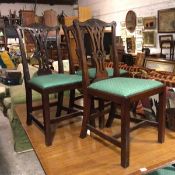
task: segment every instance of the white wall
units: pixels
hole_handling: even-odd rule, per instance
[[[6,16],[10,14],[9,13],[10,9],[13,13],[16,9],[16,13],[18,17],[19,13],[18,15],[19,10],[33,10],[34,8],[34,2],[33,4],[31,3],[0,3],[0,11],[2,16]],[[64,10],[65,14],[69,16],[72,16],[73,14],[73,6],[69,5],[53,5],[41,4],[37,4],[36,7],[36,14],[39,16],[43,15],[43,12],[46,10],[52,9],[56,11],[58,15],[59,14]]]
[[[113,21],[113,20],[117,22],[117,31],[120,35],[120,23],[121,21],[125,21],[125,16],[126,18],[127,11],[132,10],[136,12],[137,17],[141,17],[156,16],[157,18],[157,11],[161,9],[174,8],[175,8],[175,0],[110,0],[112,1],[106,0],[79,0],[79,6],[87,6],[91,7],[93,15],[93,17],[101,19],[108,22]],[[159,34],[157,34],[157,45],[155,48],[151,48],[151,52],[160,52],[158,37]],[[174,35],[174,40],[175,38],[175,33]]]

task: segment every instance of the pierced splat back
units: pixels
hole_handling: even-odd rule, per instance
[[[73,58],[72,49],[75,49],[73,52],[75,52],[77,56],[78,61],[77,59],[76,62],[79,64],[77,65],[76,66],[76,71],[78,70],[82,70],[82,61],[80,57],[80,53],[78,45],[78,40],[75,29],[73,25],[69,26],[62,25],[63,29],[66,40],[67,47],[68,51],[70,66],[70,70],[72,70],[69,72],[74,73],[75,71],[74,58]],[[87,58],[89,67],[93,68],[93,61],[92,59],[88,60],[88,56],[86,52],[86,54]],[[73,39],[75,43],[75,48],[73,46],[72,48],[71,41]],[[87,41],[90,38],[87,38],[87,36],[83,39]]]
[[[53,31],[55,32],[55,36],[52,36],[52,38],[57,44],[57,52],[58,60],[59,72],[63,72],[63,67],[60,53],[59,34],[58,36],[60,28],[58,27],[49,27],[42,25],[35,25],[28,27],[23,27],[19,26],[18,25],[16,29],[19,37],[20,49],[21,50],[22,62],[24,70],[24,77],[25,81],[27,81],[31,78],[30,77],[28,66],[28,60],[23,37],[25,35],[22,35],[26,32],[29,34],[32,39],[34,46],[33,57],[35,57],[37,59],[38,63],[38,69],[37,74],[40,75],[51,74],[52,72],[49,65],[49,61],[50,57],[49,50],[47,44],[47,42],[51,39],[48,37],[48,33]]]
[[[84,22],[80,22],[76,20],[74,21],[74,25],[76,32],[76,33],[78,40],[79,53],[82,63],[84,82],[84,83],[88,83],[86,84],[87,86],[90,82],[88,75],[88,68],[87,63],[85,46],[86,44],[85,35],[88,35],[90,42],[91,58],[96,68],[96,72],[95,81],[102,79],[108,78],[108,75],[105,66],[106,53],[104,47],[104,35],[106,31],[106,29],[110,29],[112,34],[112,45],[113,59],[115,67],[114,72],[114,76],[118,76],[119,75],[118,62],[118,57],[115,43],[116,43],[115,31],[116,27],[116,23],[114,22],[110,23],[106,23],[100,20],[96,19],[90,19]]]

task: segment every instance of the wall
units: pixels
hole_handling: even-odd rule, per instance
[[[19,10],[33,10],[34,8],[34,2],[33,4],[31,3],[26,4],[28,3],[0,3],[0,11],[2,16],[6,16],[10,14],[9,13],[10,9],[13,13],[16,9],[16,13],[18,17],[18,15]],[[64,10],[65,14],[69,16],[72,16],[73,14],[73,6],[69,5],[53,5],[41,4],[37,4],[36,7],[36,14],[39,16],[43,15],[43,12],[46,10],[52,9],[56,11],[58,15],[59,14]]]
[[[111,0],[113,1],[106,0],[100,1],[102,0],[79,0],[79,6],[87,6],[91,7],[93,15],[93,17],[101,19],[109,22],[110,21],[115,20],[117,23],[117,35],[120,35],[120,23],[121,21],[125,21],[125,16],[126,18],[127,11],[132,10],[136,12],[137,17],[141,17],[156,16],[157,18],[157,11],[161,9],[174,8],[175,8],[175,0],[127,0]],[[156,36],[157,43],[155,48],[151,48],[151,52],[154,53],[160,52],[159,43],[158,41],[159,35],[158,33]],[[173,34],[174,36],[174,40],[175,38],[175,34]]]

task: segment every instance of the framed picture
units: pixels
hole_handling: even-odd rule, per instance
[[[169,8],[171,9],[158,10],[158,33],[171,33],[175,32],[175,8]]]
[[[137,17],[137,26],[143,26],[143,18],[141,17]]]
[[[136,28],[136,32],[134,33],[136,33],[136,37],[143,37],[142,28]]]
[[[126,15],[125,21],[126,23],[126,27],[128,31],[132,33],[132,31],[133,33],[136,27],[136,13],[134,11],[130,10],[129,10]]]
[[[131,36],[133,37],[127,37],[126,40],[127,52],[130,53],[135,53],[135,37]]]
[[[175,63],[174,61],[164,60],[165,59],[146,58],[145,61],[144,65],[146,68],[155,69],[157,71],[164,71],[168,72],[175,73]]]
[[[142,40],[136,40],[136,50],[138,51],[142,51],[142,44],[143,44]]]
[[[147,17],[143,18],[143,21],[144,29],[156,29],[156,17],[154,16],[152,17]]]
[[[155,47],[156,45],[156,35],[155,31],[143,31],[143,46],[146,47]]]

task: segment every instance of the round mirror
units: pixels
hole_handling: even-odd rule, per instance
[[[136,27],[136,15],[134,11],[131,10],[127,12],[126,19],[125,19],[127,31],[128,29],[130,33],[131,31],[131,33],[134,32],[134,31]]]

